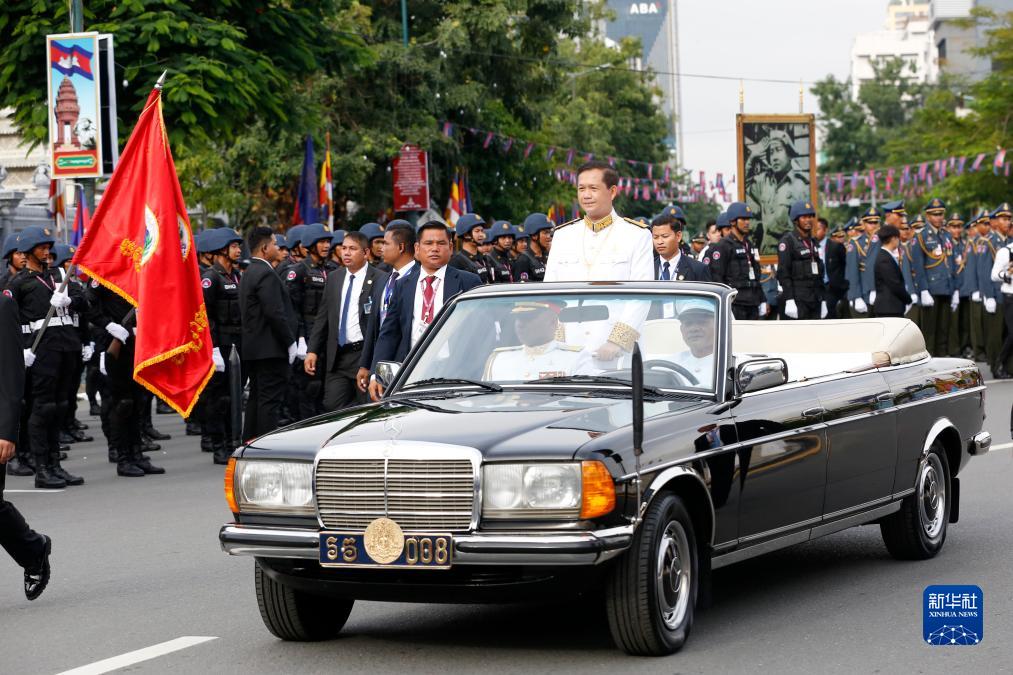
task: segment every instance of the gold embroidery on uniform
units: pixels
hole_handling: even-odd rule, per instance
[[[590,228],[595,234],[610,226],[613,222],[612,215],[610,214],[604,218],[596,222],[592,221],[586,216],[584,217],[584,221],[588,228]]]
[[[619,346],[627,352],[631,352],[633,347],[640,335],[634,328],[622,322],[617,322],[614,326],[607,340]]]

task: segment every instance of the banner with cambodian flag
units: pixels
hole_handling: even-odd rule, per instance
[[[328,131],[326,135],[326,143],[325,158],[321,168],[318,200],[320,207],[320,219],[326,221],[329,230],[333,231],[334,227],[333,198],[333,186],[332,169],[330,151],[330,135]]]
[[[50,183],[47,207],[47,215],[54,220],[55,228],[59,236],[62,236],[66,218],[66,210],[63,186],[63,181],[56,179],[52,179]]]
[[[83,33],[57,34],[46,36],[49,134],[49,148],[52,178],[89,177],[102,177],[102,121],[99,96],[101,71],[97,61],[99,33],[95,32]]]
[[[293,212],[291,225],[306,224],[318,223],[317,195],[313,139],[311,135],[307,135],[305,143],[304,159]]]
[[[209,323],[203,297],[193,237],[163,121],[160,91],[157,87],[150,94],[76,254],[72,262],[92,279],[136,307],[136,324],[133,378],[186,418],[190,414],[200,394],[214,373]]]
[[[444,218],[450,225],[456,225],[459,219],[464,213],[462,202],[462,196],[460,193],[460,173],[459,169],[455,169],[454,177],[451,183],[447,206],[444,214]]]
[[[79,246],[90,224],[91,219],[89,214],[83,186],[79,185],[76,192],[75,201],[76,205],[74,223],[70,243],[74,246]]]

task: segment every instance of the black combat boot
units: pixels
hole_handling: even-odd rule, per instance
[[[50,472],[55,476],[63,480],[69,486],[76,486],[83,485],[85,481],[82,477],[76,476],[68,472],[61,466],[59,452],[51,454],[51,461]]]
[[[142,470],[144,474],[156,475],[157,474],[165,474],[165,469],[152,464],[149,458],[138,450],[135,449],[135,457],[134,466]]]
[[[141,444],[140,449],[144,452],[153,452],[157,451],[161,449],[161,445],[153,441],[148,437],[142,433],[141,438]]]
[[[232,453],[228,446],[223,439],[212,439],[213,455],[213,463],[219,465],[227,465]]]
[[[156,404],[156,408],[155,412],[160,415],[167,414],[172,414],[175,412],[170,406],[160,399],[157,399]]]
[[[185,434],[188,436],[198,436],[202,435],[201,427],[200,423],[195,420],[189,420],[189,418],[186,422],[186,429]]]
[[[65,432],[76,442],[90,442],[94,440],[92,436],[85,433],[81,430],[74,428],[72,428]]]
[[[202,452],[214,452],[214,444],[211,436],[207,434],[203,434],[201,437],[200,445]]]
[[[119,451],[111,445],[108,448],[108,459],[109,463],[117,464],[119,461]]]
[[[130,477],[143,477],[145,473],[142,468],[136,465],[132,449],[124,448],[119,450],[118,454],[117,471],[117,476]]]
[[[49,468],[38,464],[37,465],[34,482],[36,488],[47,489],[61,489],[67,486],[66,481],[50,472]]]
[[[8,462],[6,470],[7,475],[18,476],[30,476],[35,474],[34,463],[30,463],[27,457],[23,456],[17,456]]]

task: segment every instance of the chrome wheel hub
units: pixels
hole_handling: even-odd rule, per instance
[[[921,462],[917,486],[917,494],[919,514],[919,523],[928,539],[935,539],[940,536],[945,525],[946,509],[946,495],[945,476],[940,459],[937,454],[930,454]]]
[[[656,591],[661,617],[666,627],[673,630],[679,627],[685,617],[688,607],[691,585],[692,562],[688,539],[684,529],[680,523],[672,521],[666,527],[659,541],[656,560]]]

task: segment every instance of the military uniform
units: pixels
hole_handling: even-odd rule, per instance
[[[804,236],[796,229],[782,236],[778,244],[778,260],[777,277],[782,289],[782,298],[784,306],[790,309],[789,304],[794,306],[797,320],[822,319],[826,314],[825,299],[825,288],[823,283],[824,265],[819,255],[817,245],[810,236]],[[789,215],[792,222],[797,224],[799,219],[805,216],[814,216],[815,212],[810,203],[802,201],[792,204]]]
[[[492,240],[494,244],[498,238],[511,237],[511,244],[505,252],[494,247],[488,256],[493,268],[492,283],[510,283],[514,281],[513,272],[513,260],[510,256],[509,251],[512,246],[512,241],[516,240],[517,230],[507,221],[501,220],[494,223],[492,229]]]
[[[874,264],[880,245],[877,236],[863,232],[846,243],[846,255],[845,276],[848,283],[848,298],[850,307],[859,317],[868,316],[874,299],[873,294],[875,290],[874,275]],[[870,207],[853,226],[860,229],[865,223],[879,223],[881,216],[877,209]]]
[[[1010,248],[1013,243],[1009,238],[1004,239],[994,228],[990,236],[990,251],[994,251],[994,258],[988,274],[994,299],[990,304],[986,298],[986,313],[990,306],[996,309],[995,314],[986,317],[986,334],[988,342],[1000,342],[1001,322],[1005,323],[1007,332],[1004,340],[992,363],[993,377],[1004,379],[1010,378],[1008,365],[1010,356],[1013,351],[1013,333],[1010,329],[1013,324],[1013,285],[1009,281],[1009,261],[1013,259]],[[1008,203],[1003,203],[989,214],[990,220],[1013,214]]]
[[[948,352],[951,357],[964,356],[970,358],[973,354],[970,337],[970,313],[971,297],[977,286],[977,281],[973,273],[973,267],[969,268],[969,261],[973,261],[974,247],[968,235],[955,240],[951,237],[951,245],[947,250],[954,277],[954,289],[958,300],[957,309],[950,314]],[[958,222],[963,226],[963,220],[955,214],[948,219],[947,224]]]
[[[988,211],[981,211],[974,220],[968,232],[968,237],[973,249],[973,254],[969,259],[967,265],[967,272],[973,279],[974,289],[972,293],[969,313],[970,337],[974,361],[986,361],[984,331],[984,313],[982,301],[981,280],[979,269],[985,262],[984,257],[987,246],[985,242],[985,236],[977,233],[975,226],[983,221],[988,222]]]
[[[748,238],[739,241],[733,234],[729,234],[716,244],[711,251],[709,264],[712,281],[725,284],[739,290],[733,302],[732,309],[734,318],[741,320],[758,320],[760,307],[765,301],[764,293],[760,283],[760,270],[757,251],[753,250]],[[732,203],[727,212],[729,222],[734,223],[741,218],[752,218],[751,208],[740,202]]]
[[[613,210],[611,214],[597,223],[591,223],[585,217],[556,226],[553,231],[553,244],[548,257],[544,281],[595,281],[654,280],[653,244],[649,228],[641,223],[621,217]]]
[[[284,277],[296,316],[297,328],[297,339],[301,356],[304,358],[307,338],[311,333],[323,297],[326,284],[327,274],[324,263],[314,264],[308,255],[304,260],[294,265],[287,270]],[[318,366],[316,375],[310,376],[304,371],[302,357],[293,363],[293,385],[298,391],[298,408],[290,411],[296,420],[308,418],[322,412],[322,396],[323,392],[322,379],[326,368],[324,364]]]
[[[539,282],[544,280],[548,256],[539,256],[532,253],[530,249],[521,252],[513,262],[512,275],[515,281],[522,282]]]
[[[944,356],[948,354],[949,309],[954,289],[953,272],[947,250],[952,248],[952,242],[948,232],[926,224],[922,231],[915,235],[912,250],[912,266],[921,301],[922,329],[928,349],[933,356]],[[940,200],[932,199],[926,207],[927,211],[944,208]]]
[[[589,351],[579,346],[568,345],[558,341],[553,341],[546,344],[532,347],[526,346],[502,347],[494,350],[487,361],[483,379],[494,381],[525,381],[583,374],[593,374],[592,359]]]
[[[1002,364],[997,361],[1003,340],[1003,296],[1000,290],[1000,284],[992,281],[991,272],[998,250],[1005,246],[1007,240],[994,230],[981,238],[980,257],[976,265],[979,291],[981,295],[983,308],[982,323],[986,357],[994,375],[1000,372]]]
[[[240,277],[237,270],[228,271],[217,262],[202,277],[202,285],[212,341],[216,354],[216,370],[207,388],[206,414],[204,427],[210,438],[215,464],[226,464],[234,448],[232,444],[238,430],[232,429],[230,389],[229,382],[231,367],[230,357],[233,346],[241,354],[241,337],[242,327],[239,294]]]

